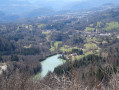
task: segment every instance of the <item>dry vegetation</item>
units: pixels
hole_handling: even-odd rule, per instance
[[[78,81],[78,77],[79,77],[77,73],[74,70],[71,76],[73,77],[71,79],[69,78],[65,75],[63,75],[59,77],[56,75],[51,73],[46,77],[42,80],[31,80],[33,79],[29,78],[28,73],[26,73],[22,74],[17,72],[13,75],[9,77],[1,77],[0,80],[0,90],[119,90],[119,74],[117,73],[112,75],[111,79],[109,81],[107,86],[103,81],[103,80],[97,83],[97,81],[93,87],[91,86],[89,85],[91,84],[86,84],[82,81]],[[94,80],[93,82],[95,82]]]

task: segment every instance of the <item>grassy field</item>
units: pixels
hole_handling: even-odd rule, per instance
[[[51,52],[55,51],[55,49],[56,48],[52,47],[50,49]]]
[[[54,51],[58,49],[59,44],[63,43],[61,41],[58,41],[54,42],[54,46],[52,41],[51,43],[51,46],[50,51]]]
[[[93,24],[88,25],[91,27],[95,25]]]
[[[59,44],[63,43],[60,41],[56,41],[54,44],[55,49],[58,49]]]
[[[89,32],[92,31],[96,30],[94,29],[96,28],[87,27],[86,26],[85,31]]]
[[[72,57],[73,62],[75,60],[79,60],[89,55],[94,54],[93,52],[88,52],[83,55],[78,55],[74,57]]]
[[[89,37],[87,38],[86,39],[87,42],[93,42],[91,41],[96,42],[99,40],[95,37],[94,36],[91,40]]]
[[[71,52],[73,48],[74,49],[78,49],[78,47],[72,47],[65,45],[59,49],[64,53],[65,52]]]
[[[101,22],[97,22],[97,24],[96,28],[100,28],[102,23]]]
[[[36,26],[39,28],[41,28],[45,26],[45,24],[41,24]]]
[[[106,26],[103,30],[109,31],[114,29],[118,29],[119,27],[119,23],[117,22],[109,22],[111,23],[107,23]]]
[[[42,31],[42,34],[44,34],[48,35],[51,31],[47,30],[48,31]]]
[[[99,53],[101,49],[102,48],[99,48],[96,44],[92,43],[86,43],[84,46],[83,50],[82,48],[83,52],[84,55],[80,55],[74,56],[72,58],[73,62],[75,60],[79,60],[87,56],[92,54],[99,55]]]
[[[86,50],[89,50],[98,49],[97,45],[93,43],[86,43],[84,46]]]

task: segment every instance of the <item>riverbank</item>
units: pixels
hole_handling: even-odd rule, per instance
[[[44,61],[46,58],[59,54],[64,54],[60,52],[56,52],[58,53],[53,53],[45,56],[44,58],[40,59],[40,62]]]

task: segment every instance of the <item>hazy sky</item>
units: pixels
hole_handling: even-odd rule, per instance
[[[56,10],[61,10],[59,9],[63,10],[65,8],[66,10],[66,8],[70,9],[69,8],[78,4],[79,6],[83,6],[83,7],[91,5],[93,6],[97,6],[107,3],[114,3],[119,4],[119,0],[0,0],[0,11],[4,11],[9,13],[13,12],[13,13],[17,12],[21,12],[25,11],[24,12],[39,8],[45,8],[43,7],[48,8],[52,8]]]
[[[6,8],[10,6],[13,7],[30,7],[30,6],[34,8],[42,7],[46,7],[59,8],[68,4],[69,3],[78,1],[79,2],[86,1],[84,0],[0,0],[0,7]]]
[[[84,1],[89,2],[96,2],[94,1],[106,2],[104,1],[111,3],[109,2],[114,2],[119,1],[119,0],[0,0],[0,7],[1,5],[4,6],[9,6],[9,5],[13,6],[17,5],[15,6],[19,5],[17,6],[21,5],[21,6],[25,5],[23,6],[27,5],[26,6],[30,5],[35,6],[39,5],[40,6],[44,5],[49,6],[49,5],[56,6],[54,5],[58,6],[62,5],[61,6],[69,3],[76,2],[86,2]]]
[[[67,5],[70,4],[70,5],[76,2],[79,3],[83,3],[81,2],[88,3],[88,2],[91,3],[89,2],[97,4],[102,3],[102,4],[105,3],[119,3],[119,0],[26,0],[32,4],[38,6],[39,8],[41,4],[42,7],[42,5],[46,6],[50,6],[55,8],[59,8]],[[21,1],[25,1],[23,0],[18,0]]]

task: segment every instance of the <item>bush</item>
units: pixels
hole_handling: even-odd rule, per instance
[[[11,61],[19,61],[19,59],[17,55],[11,55]]]
[[[1,55],[0,58],[0,62],[4,61],[3,60]]]

